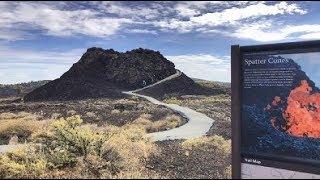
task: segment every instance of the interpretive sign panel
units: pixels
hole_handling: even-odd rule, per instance
[[[320,177],[320,58],[320,41],[310,41],[308,42],[286,43],[269,45],[251,46],[232,46],[232,98],[232,102],[233,138],[233,168],[234,177],[251,178],[258,178],[259,174],[264,178],[282,177],[301,178],[301,176],[308,178]],[[263,168],[267,173],[260,173]]]

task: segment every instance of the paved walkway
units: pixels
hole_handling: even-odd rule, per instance
[[[179,127],[172,129],[164,131],[151,133],[149,134],[153,139],[155,141],[159,141],[179,139],[188,139],[193,138],[200,137],[206,134],[209,130],[214,120],[210,118],[203,114],[189,108],[180,106],[175,104],[167,104],[160,101],[152,97],[144,95],[138,94],[137,92],[151,87],[164,82],[175,78],[180,76],[182,72],[178,71],[176,73],[162,80],[150,85],[143,88],[132,91],[128,91],[122,92],[129,95],[136,96],[143,98],[157,105],[161,105],[171,109],[177,112],[181,115],[188,119],[187,123]]]

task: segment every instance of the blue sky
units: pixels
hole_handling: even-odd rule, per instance
[[[320,39],[320,2],[249,2],[245,1],[237,2],[221,2],[217,1],[207,2],[203,1],[199,2],[105,2],[0,2],[0,82],[5,84],[47,79],[54,79],[59,77],[75,63],[88,48],[94,46],[105,48],[112,48],[118,51],[125,51],[141,47],[159,51],[168,59],[174,62],[177,68],[181,70],[191,77],[217,81],[230,81],[230,45],[235,44],[246,45],[290,41],[309,40]]]
[[[318,87],[320,87],[320,73],[319,69],[320,63],[320,52],[312,52],[308,53],[291,54],[287,54],[281,55],[283,57],[292,59],[301,66],[301,68],[307,75],[315,84]]]

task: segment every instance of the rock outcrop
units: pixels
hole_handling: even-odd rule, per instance
[[[73,66],[59,78],[50,82],[43,86],[36,89],[28,94],[24,98],[25,101],[67,100],[70,100],[88,98],[98,98],[102,97],[115,98],[120,98],[126,96],[120,91],[137,89],[154,83],[176,73],[175,65],[164,57],[160,52],[141,48],[122,53],[109,49],[105,50],[101,48],[92,47],[88,49],[86,53],[81,58],[77,63],[73,64]],[[179,82],[179,89],[188,88],[190,89],[194,83],[190,78],[186,77]]]

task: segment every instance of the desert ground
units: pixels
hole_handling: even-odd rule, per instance
[[[192,109],[215,120],[206,135],[198,138],[157,141],[152,140],[147,134],[178,128],[188,123],[188,119],[176,112],[164,106],[154,104],[142,98],[135,96],[129,96],[118,99],[99,98],[64,101],[23,102],[19,96],[4,97],[0,98],[0,145],[14,145],[18,144],[17,148],[4,153],[0,157],[0,178],[56,178],[63,177],[70,178],[74,177],[83,178],[231,178],[230,151],[231,151],[230,84],[199,80],[195,80],[199,85],[211,88],[220,89],[224,93],[213,95],[185,95],[169,96],[163,99],[163,103],[175,104]]]

